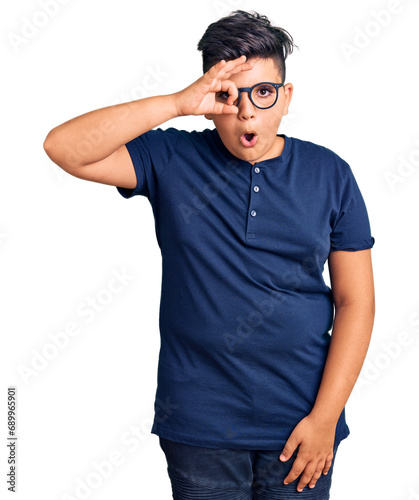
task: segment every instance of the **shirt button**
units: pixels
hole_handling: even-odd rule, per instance
[[[251,214],[254,218],[256,216],[256,212],[257,211],[253,210],[252,209]]]
[[[259,186],[254,186],[254,188],[253,188],[255,192],[258,192],[259,190]]]
[[[255,173],[259,173],[260,172],[260,168],[259,167],[255,167],[254,170]]]

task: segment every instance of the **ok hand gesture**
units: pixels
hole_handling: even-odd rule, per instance
[[[238,91],[235,83],[228,79],[232,76],[240,72],[252,69],[254,63],[250,62],[246,62],[246,56],[243,56],[227,62],[223,60],[216,64],[195,82],[181,91],[175,94],[178,112],[179,116],[190,115],[221,114],[236,114],[239,110],[233,104],[238,97]],[[218,92],[225,92],[229,94],[228,99],[223,101],[215,97]]]

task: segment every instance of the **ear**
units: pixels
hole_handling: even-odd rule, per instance
[[[284,107],[283,114],[284,115],[288,114],[288,110],[293,94],[293,86],[291,83],[287,83],[284,88],[285,96],[285,103]]]

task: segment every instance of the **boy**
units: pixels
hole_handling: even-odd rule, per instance
[[[371,253],[373,244],[366,207],[349,165],[327,148],[277,133],[282,118],[288,111],[294,87],[285,81],[285,60],[295,45],[287,32],[272,25],[266,17],[238,10],[208,27],[197,48],[203,51],[203,76],[182,91],[100,109],[75,118],[50,131],[43,146],[50,158],[67,172],[79,178],[116,186],[122,196],[146,195],[153,208],[157,240],[162,252],[162,285],[160,311],[161,344],[153,431],[166,457],[174,498],[260,499],[295,498],[304,489],[303,498],[328,499],[334,460],[339,442],[349,435],[344,408],[363,364],[371,336],[375,311]],[[190,132],[173,128],[151,130],[168,120],[183,115],[203,115],[214,122],[216,128]],[[90,151],[76,149],[86,133],[98,127],[107,131],[102,142]],[[325,284],[321,273],[328,258],[331,288]]]

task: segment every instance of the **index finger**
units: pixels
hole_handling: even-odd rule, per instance
[[[246,62],[237,66],[227,73],[227,77],[228,79],[231,75],[236,74],[242,71],[247,71],[253,68],[254,64],[253,62]]]
[[[231,59],[228,61],[227,62],[224,58],[222,61],[219,62],[225,61],[226,63],[231,65],[232,64],[236,65],[238,64],[242,64],[247,60],[247,56],[243,54],[239,57],[235,59]]]
[[[216,75],[220,77],[220,73],[223,73],[223,77],[227,77],[235,72],[241,71],[244,69],[251,69],[254,63],[246,62],[246,57],[247,56],[243,55],[238,58],[227,61],[224,59],[220,61],[212,67],[209,71],[213,72],[213,73],[217,72]],[[238,71],[235,70],[239,68]]]
[[[226,64],[223,69],[229,71],[230,71],[234,68],[236,68],[242,66],[253,66],[254,63],[248,61],[246,55],[243,55],[238,58],[229,60],[230,61],[226,61]],[[225,61],[224,59],[221,61]]]

